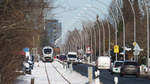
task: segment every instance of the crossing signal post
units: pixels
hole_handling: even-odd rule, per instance
[[[137,61],[138,61],[138,55],[139,55],[141,51],[143,51],[143,49],[141,49],[139,45],[137,44],[139,43],[133,42],[134,49],[132,50],[134,50],[133,54],[134,56],[134,60]]]

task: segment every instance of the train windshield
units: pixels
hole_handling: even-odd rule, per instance
[[[44,53],[47,54],[51,54],[52,50],[50,49],[44,49]]]

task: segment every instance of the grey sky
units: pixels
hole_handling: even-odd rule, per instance
[[[73,30],[75,27],[79,29],[81,28],[81,25],[80,25],[82,21],[87,20],[85,21],[89,20],[93,20],[94,21],[97,14],[102,18],[104,17],[103,14],[104,13],[107,14],[107,8],[111,1],[112,0],[55,0],[54,6],[55,6],[59,7],[54,10],[53,11],[54,14],[56,14],[55,18],[59,20],[62,24],[62,29],[63,33],[66,33],[66,31],[71,30]],[[102,11],[103,13],[101,13]]]

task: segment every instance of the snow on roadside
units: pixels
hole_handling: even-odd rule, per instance
[[[56,73],[55,69],[51,67],[53,66],[62,74],[63,74],[64,77],[72,83],[70,84],[87,84],[88,82],[88,78],[84,76],[83,76],[78,73],[74,71],[71,72],[70,69],[68,69],[64,68],[62,64],[61,65],[58,61],[54,61],[51,65],[51,63],[46,63],[49,77],[51,82],[51,84],[69,84],[57,73]],[[48,84],[47,78],[45,70],[45,67],[43,62],[39,62],[39,63],[35,63],[34,69],[32,71],[32,75],[26,75],[18,77],[17,82],[16,84],[31,84],[31,78],[34,78],[35,80],[35,84]],[[37,65],[39,64],[39,66]],[[59,77],[61,78],[58,78]]]
[[[20,76],[16,79],[15,84],[30,84],[31,80],[30,82],[31,78],[31,76],[29,75],[22,75]]]

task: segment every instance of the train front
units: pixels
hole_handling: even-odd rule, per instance
[[[48,46],[46,47],[44,47],[42,53],[43,51],[43,62],[52,62],[53,60],[53,48]]]

